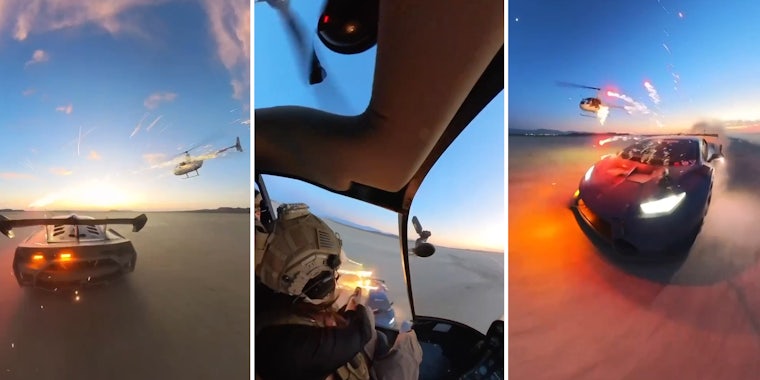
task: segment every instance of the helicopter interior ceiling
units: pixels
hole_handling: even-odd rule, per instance
[[[334,191],[358,198],[373,198],[365,194],[374,192],[399,194],[420,174],[420,170],[426,166],[422,177],[449,143],[503,87],[504,3],[500,1],[486,2],[460,1],[456,2],[387,0],[380,1],[377,55],[371,99],[365,112],[356,116],[343,116],[300,106],[282,106],[255,110],[256,136],[255,166],[258,173],[298,178]],[[483,79],[484,73],[496,70],[498,75],[489,76],[489,83],[477,101],[470,101]],[[390,209],[400,209],[400,201],[363,199]],[[443,138],[453,120],[459,120],[460,125],[451,137]],[[477,103],[474,109],[462,116],[462,109],[465,103]],[[431,160],[434,150],[441,150]]]

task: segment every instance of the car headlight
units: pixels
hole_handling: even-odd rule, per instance
[[[686,193],[682,193],[678,194],[673,194],[657,200],[647,202],[640,205],[641,211],[646,215],[650,216],[660,214],[666,214],[671,212],[682,202],[685,197]]]
[[[585,181],[589,181],[593,172],[594,168],[593,164],[587,171],[585,174],[584,179]]]

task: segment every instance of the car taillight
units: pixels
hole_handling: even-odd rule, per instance
[[[45,259],[44,255],[37,253],[39,254],[34,254],[32,257],[32,261],[35,262],[39,262],[44,260]]]
[[[71,261],[72,259],[72,254],[67,252],[65,253],[63,253],[59,254],[59,259],[62,261]]]

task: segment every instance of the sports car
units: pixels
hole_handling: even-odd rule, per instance
[[[342,292],[342,296],[339,300],[339,304],[345,304],[348,300],[348,295],[357,287],[361,287],[368,291],[367,306],[371,308],[374,314],[376,326],[386,328],[396,328],[395,312],[393,308],[393,302],[389,300],[387,284],[381,279],[367,277],[371,272],[362,271],[340,270],[340,275],[338,279],[338,285]]]
[[[10,220],[0,215],[0,231],[11,239],[13,235],[12,228],[43,225],[43,228],[33,233],[17,246],[12,266],[19,286],[28,286],[52,290],[60,288],[98,283],[135,270],[137,255],[131,241],[107,226],[111,224],[132,224],[134,233],[141,230],[147,221],[147,217],[143,214],[133,219],[95,219],[91,217],[72,214],[45,219],[32,219]]]
[[[613,244],[617,251],[625,254],[674,253],[698,235],[711,201],[714,178],[714,163],[723,158],[722,148],[696,135],[676,135],[645,138],[627,147],[617,154],[608,156],[591,166],[584,175],[574,196],[573,208],[590,227]]]
[[[396,323],[395,312],[393,308],[393,302],[389,299],[387,286],[384,281],[377,279],[372,279],[372,283],[374,286],[370,289],[367,304],[373,311],[375,319],[375,325],[378,326],[391,329],[396,328]]]

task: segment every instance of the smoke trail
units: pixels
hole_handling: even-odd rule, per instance
[[[650,114],[651,112],[645,105],[636,101],[629,96],[611,91],[607,91],[607,96],[614,97],[624,101],[629,104],[623,108],[630,113],[638,112],[644,114]]]
[[[660,100],[661,100],[659,95],[656,89],[649,81],[644,81],[644,86],[647,90],[649,94],[649,96],[655,104],[659,104]]]
[[[609,108],[606,106],[600,106],[599,111],[597,111],[597,117],[601,125],[605,125],[604,124],[609,113]]]

